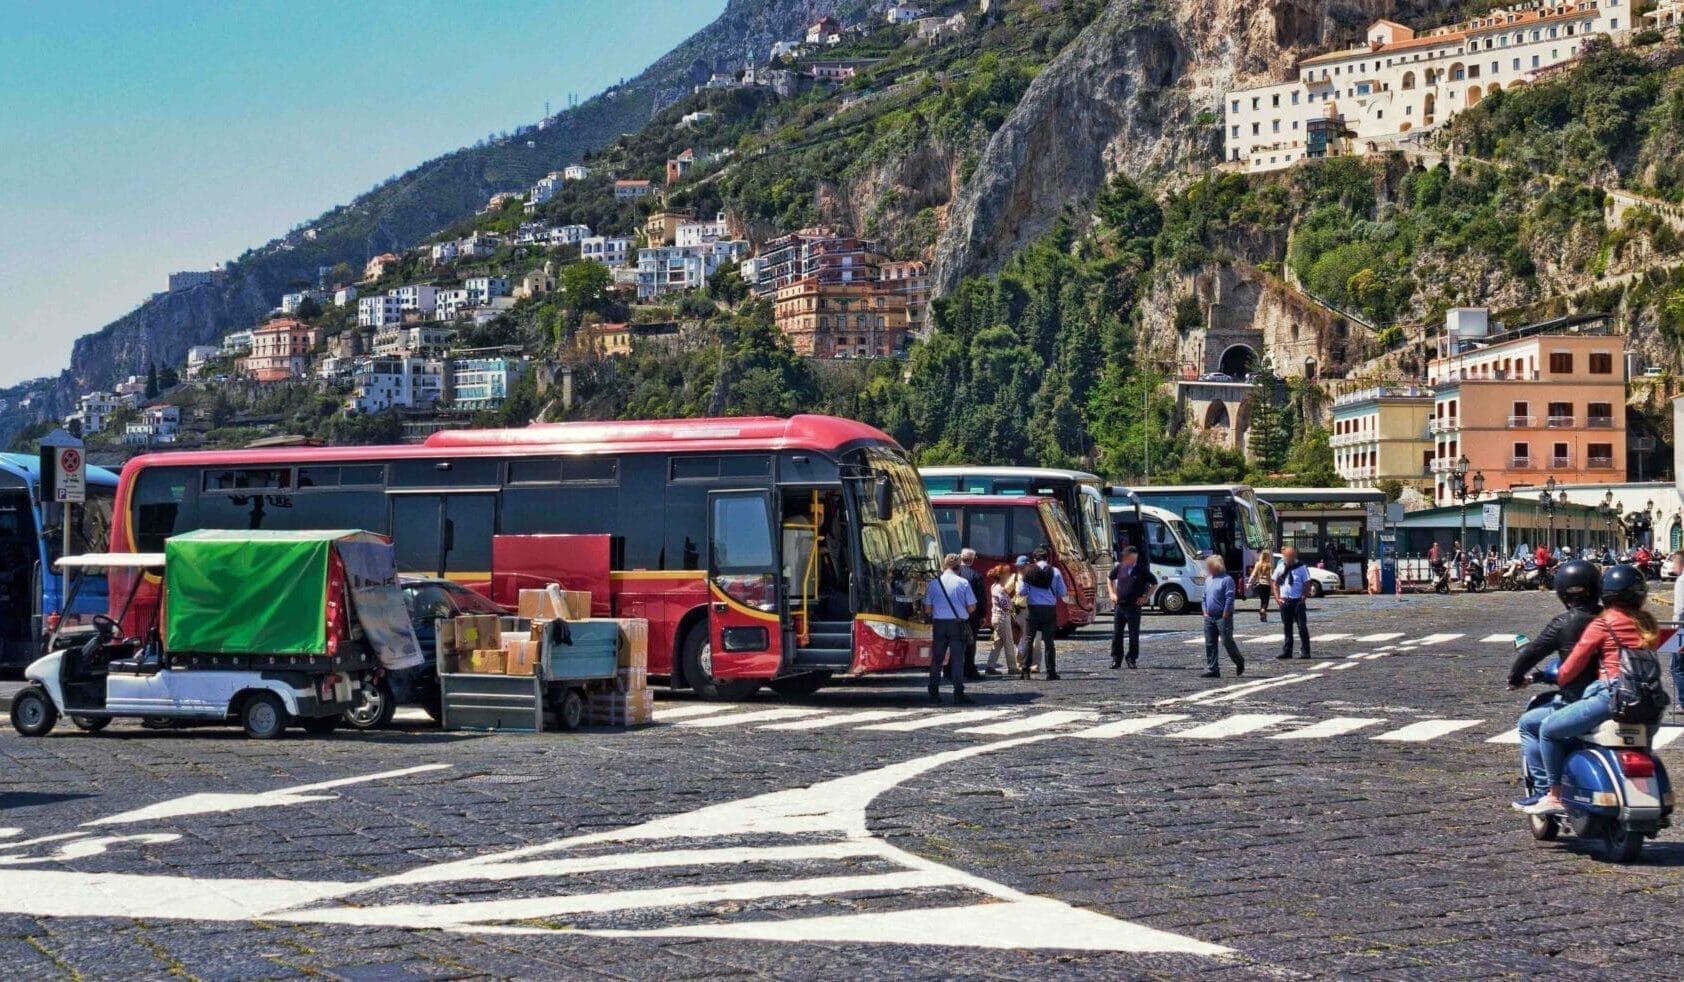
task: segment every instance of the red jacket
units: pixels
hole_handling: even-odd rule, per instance
[[[1619,677],[1619,651],[1621,647],[1636,649],[1647,647],[1643,637],[1631,615],[1614,608],[1608,608],[1587,626],[1569,657],[1561,665],[1557,674],[1558,685],[1565,686],[1596,664],[1601,680],[1611,680]]]

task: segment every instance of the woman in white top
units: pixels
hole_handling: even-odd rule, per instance
[[[1014,637],[1014,601],[1015,589],[1008,589],[1007,582],[1015,578],[1015,570],[1010,566],[1001,563],[988,572],[990,602],[989,615],[992,634],[992,643],[985,671],[988,675],[1000,675],[997,665],[1001,655],[1005,656],[1006,670],[1013,675],[1019,674],[1019,659],[1016,641]]]

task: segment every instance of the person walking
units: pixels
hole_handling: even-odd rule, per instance
[[[1060,680],[1056,668],[1057,603],[1061,600],[1067,603],[1072,601],[1061,572],[1049,564],[1047,548],[1037,548],[1032,555],[1032,563],[1022,575],[1018,593],[1027,600],[1028,626],[1024,642],[1030,649],[1038,639],[1044,646],[1046,675],[1047,682]],[[1025,679],[1029,676],[1027,666],[1022,674]]]
[[[967,704],[973,701],[964,693],[963,660],[969,621],[977,605],[977,599],[969,584],[958,572],[961,560],[957,554],[948,554],[943,561],[943,572],[927,584],[924,601],[924,611],[932,620],[932,645],[928,684],[929,702],[940,704],[940,685],[945,661],[952,684],[955,704]]]
[[[1158,581],[1134,546],[1123,547],[1120,561],[1114,565],[1108,577],[1107,590],[1114,607],[1114,630],[1111,646],[1111,668],[1118,669],[1126,662],[1131,669],[1137,667],[1142,608],[1150,602],[1151,591]]]
[[[1271,581],[1275,566],[1275,558],[1269,549],[1265,548],[1259,552],[1256,562],[1252,566],[1248,579],[1250,590],[1259,601],[1259,622],[1267,622],[1267,615],[1269,600],[1272,595],[1272,586]]]
[[[1272,578],[1276,602],[1280,610],[1283,626],[1283,648],[1278,660],[1287,660],[1293,658],[1295,626],[1302,641],[1301,658],[1311,659],[1311,650],[1306,603],[1309,578],[1309,569],[1299,562],[1296,547],[1288,546],[1281,551],[1281,561],[1274,571]]]
[[[988,571],[989,589],[989,611],[992,639],[990,654],[983,674],[996,677],[1001,674],[996,665],[1003,654],[1007,672],[1016,676],[1019,671],[1019,663],[1013,605],[1014,597],[1008,586],[1015,577],[1015,571],[1010,565],[1000,564]]]
[[[1012,574],[1005,584],[1006,589],[1012,600],[1012,615],[1015,632],[1018,663],[1023,678],[1027,678],[1034,667],[1033,646],[1028,637],[1027,599],[1020,591],[1023,573],[1029,566],[1030,561],[1028,555],[1019,555],[1013,563]]]
[[[976,665],[977,650],[980,631],[987,616],[987,606],[979,601],[988,594],[984,577],[975,567],[977,552],[971,548],[962,548],[959,553],[960,561],[959,573],[971,587],[973,595],[979,600],[970,619],[970,638],[965,649],[963,668],[965,680],[977,680],[981,678]]]
[[[1204,621],[1206,668],[1203,678],[1219,678],[1218,642],[1222,644],[1234,666],[1236,676],[1244,676],[1245,661],[1233,636],[1233,619],[1237,588],[1234,578],[1227,573],[1225,561],[1218,555],[1212,555],[1205,560],[1207,575],[1202,606]]]

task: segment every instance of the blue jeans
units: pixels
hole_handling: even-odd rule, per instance
[[[1675,688],[1675,698],[1674,709],[1684,712],[1684,647],[1672,654],[1671,665],[1671,673]]]
[[[1233,635],[1233,622],[1231,617],[1213,616],[1206,614],[1203,618],[1207,670],[1214,673],[1219,671],[1218,645],[1220,641],[1233,663],[1237,666],[1244,662]]]
[[[1541,752],[1539,730],[1544,721],[1563,705],[1558,699],[1547,704],[1526,711],[1518,718],[1517,727],[1520,737],[1523,765],[1528,775],[1528,791],[1540,793],[1547,789],[1549,783]]]
[[[1541,754],[1548,782],[1551,786],[1560,784],[1565,764],[1577,738],[1591,731],[1613,717],[1607,696],[1608,684],[1600,680],[1588,687],[1581,698],[1553,712],[1540,724]]]

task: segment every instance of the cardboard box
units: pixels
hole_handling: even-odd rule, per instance
[[[532,641],[523,639],[512,642],[505,648],[505,661],[504,674],[515,676],[533,676],[535,672],[540,646]]]
[[[617,664],[623,668],[631,667],[646,668],[648,657],[648,621],[643,619],[622,619],[617,622],[621,628],[617,653]]]
[[[558,609],[546,589],[521,589],[518,599],[518,615],[527,619],[550,619],[561,617],[570,621],[587,619],[591,616],[592,595],[585,591],[561,590],[562,606]]]
[[[456,639],[454,618],[438,618],[435,622],[435,636],[437,640],[438,650],[442,652],[455,652]]]
[[[590,724],[602,726],[629,727],[645,725],[653,722],[654,701],[652,690],[643,689],[635,692],[627,693],[594,691],[589,693],[587,705],[587,719]]]
[[[633,692],[647,689],[648,685],[647,669],[640,667],[623,667],[618,669],[616,681],[618,690],[623,693]]]
[[[473,651],[465,663],[459,666],[465,674],[503,674],[506,662],[506,655],[502,647],[493,649],[481,649]]]
[[[500,618],[495,615],[461,615],[456,618],[454,626],[455,650],[459,657],[471,654],[475,651],[499,647],[501,642],[501,629]]]

